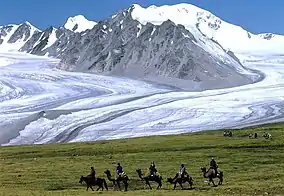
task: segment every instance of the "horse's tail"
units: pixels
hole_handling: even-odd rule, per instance
[[[108,187],[105,179],[103,179],[103,183],[107,191],[108,191]]]

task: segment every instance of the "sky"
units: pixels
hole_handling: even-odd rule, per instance
[[[242,27],[252,33],[265,33],[269,32],[284,35],[284,25],[282,25],[284,14],[283,9],[284,5],[284,1],[280,0],[271,0],[267,1],[263,0],[182,0],[127,0],[50,0],[46,1],[32,0],[1,0],[0,11],[0,25],[11,24],[19,24],[25,21],[28,21],[38,28],[43,29],[53,26],[56,27],[63,26],[69,16],[73,16],[81,14],[85,16],[87,19],[97,21],[103,20],[112,15],[118,10],[130,7],[134,3],[140,4],[143,7],[153,5],[170,5],[180,3],[189,3],[209,11],[215,15],[228,22]]]

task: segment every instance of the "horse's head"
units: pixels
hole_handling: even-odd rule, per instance
[[[111,173],[109,169],[107,169],[104,173],[109,176],[111,176]]]
[[[79,181],[79,183],[82,183],[84,179],[84,177],[82,175]]]
[[[142,174],[142,170],[141,169],[137,169],[136,171],[138,174]]]
[[[202,167],[200,168],[201,172],[206,172],[206,168],[204,167]]]

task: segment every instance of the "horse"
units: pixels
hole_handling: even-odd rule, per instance
[[[249,136],[250,139],[255,138],[253,139],[257,138],[257,133],[252,134],[254,133],[250,133]]]
[[[83,184],[81,183],[84,181],[85,181],[87,185],[87,189],[86,190],[87,192],[90,187],[93,192],[95,190],[91,187],[97,185],[99,186],[97,190],[95,191],[97,191],[101,188],[103,192],[104,187],[103,189],[103,184],[108,192],[108,187],[105,179],[103,178],[99,178],[93,179],[93,178],[88,176],[88,177],[81,176],[80,181],[79,179],[79,183]]]
[[[271,138],[271,134],[266,132],[264,132],[263,137],[266,139],[270,139]]]
[[[172,183],[170,184],[174,184],[174,186],[173,190],[175,190],[177,182],[180,185],[182,189],[183,189],[183,188],[182,184],[188,182],[190,186],[191,190],[192,189],[193,181],[192,177],[190,177],[187,173],[183,178],[179,177],[179,173],[178,172],[174,178],[167,178],[167,182]]]
[[[115,186],[116,182],[119,188],[119,190],[121,190],[120,183],[122,181],[124,185],[125,189],[126,192],[128,188],[128,183],[129,179],[127,175],[125,175],[122,177],[120,177],[120,176],[116,179],[111,178],[111,174],[110,170],[107,170],[103,173],[105,173],[109,181],[111,181],[113,184],[113,188],[115,188]]]
[[[226,130],[223,132],[223,136],[226,137],[232,137],[232,132],[227,130]]]
[[[213,180],[213,178],[219,178],[219,182],[218,185],[221,185],[223,181],[223,173],[222,171],[218,173],[216,173],[216,171],[212,168],[210,168],[206,173],[206,169],[205,167],[201,168],[201,172],[203,172],[203,174],[204,178],[208,178],[209,180],[208,186],[209,185],[211,181],[213,184],[213,186],[216,186]]]
[[[137,172],[140,179],[145,181],[146,182],[146,186],[147,184],[151,190],[152,188],[149,182],[149,181],[153,181],[158,183],[157,189],[161,188],[162,186],[162,180],[163,180],[162,176],[156,176],[158,175],[152,176],[143,176],[142,171],[141,169],[137,169],[136,172]]]

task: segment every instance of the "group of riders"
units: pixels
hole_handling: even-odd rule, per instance
[[[154,161],[152,161],[149,168],[149,175],[150,177],[154,177],[157,176],[157,170]],[[116,168],[116,173],[118,178],[122,178],[126,175],[120,163],[117,163]],[[183,164],[181,164],[180,168],[178,173],[180,178],[184,178],[186,174],[187,175],[189,174],[186,171],[185,165]],[[215,170],[215,173],[218,173],[217,170],[218,167],[216,162],[214,158],[212,158],[209,164],[209,168]],[[91,173],[87,176],[90,176],[94,181],[96,178],[96,173],[94,167],[91,167]]]

